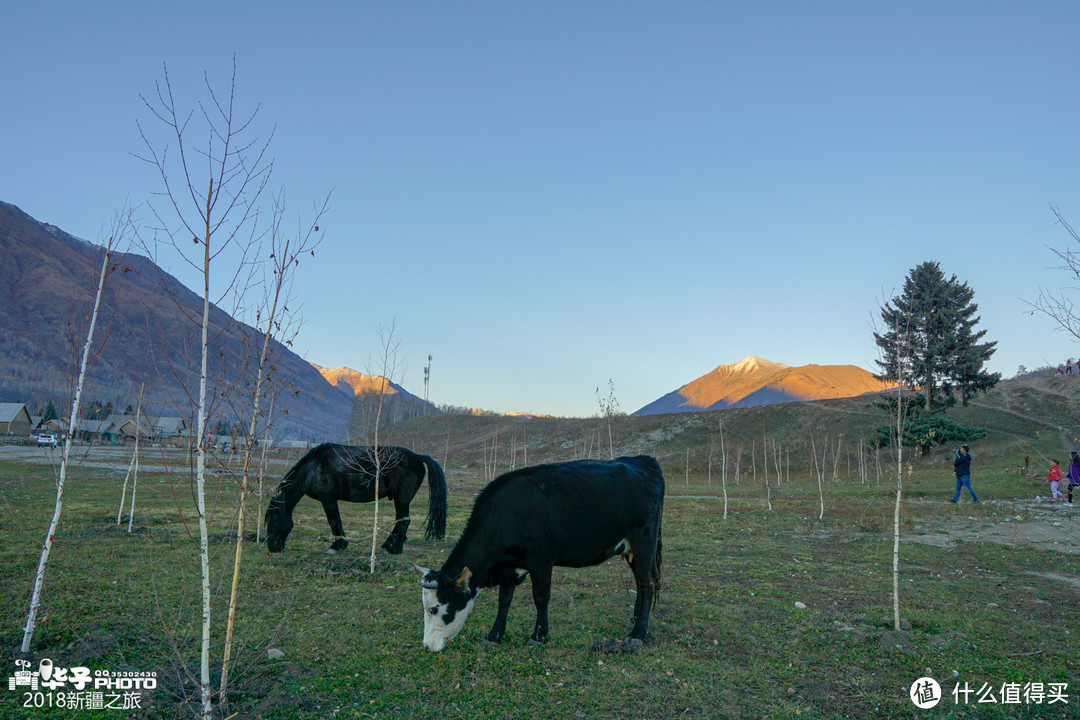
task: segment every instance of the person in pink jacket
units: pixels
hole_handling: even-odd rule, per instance
[[[1059,482],[1064,478],[1058,462],[1055,458],[1052,462],[1052,466],[1048,474],[1048,478],[1052,495],[1051,501],[1055,501],[1059,500],[1065,501],[1065,495],[1060,492],[1059,487]]]

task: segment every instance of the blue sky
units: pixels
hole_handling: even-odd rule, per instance
[[[999,343],[990,368],[1006,375],[1080,354],[1077,344],[1023,302],[1068,283],[1047,247],[1069,246],[1049,206],[1080,224],[1080,54],[1076,50],[1080,5],[1073,2],[708,2],[194,3],[28,2],[5,8],[5,38],[0,50],[5,106],[0,112],[0,200],[92,241],[126,199],[144,203],[160,185],[152,170],[132,156],[143,150],[136,122],[152,123],[139,95],[152,95],[166,64],[175,95],[184,107],[204,99],[203,73],[217,89],[226,86],[236,54],[238,107],[254,110],[263,137],[273,129],[274,187],[284,186],[295,212],[334,191],[322,247],[299,270],[295,287],[306,317],[293,349],[318,365],[374,369],[379,326],[395,325],[408,366],[398,382],[422,395],[425,359],[433,354],[430,397],[434,402],[580,416],[598,412],[594,389],[613,381],[622,409],[632,411],[710,370],[752,354],[789,365],[850,363],[873,369],[876,310],[920,261],[933,260],[973,288],[989,338]],[[192,286],[197,282],[178,262],[169,268]]]

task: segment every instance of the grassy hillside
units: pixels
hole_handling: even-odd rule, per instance
[[[872,395],[853,398],[681,414],[613,417],[609,426],[606,418],[570,419],[447,415],[412,419],[385,429],[380,442],[404,445],[437,458],[453,476],[489,475],[525,465],[590,457],[648,454],[658,457],[670,482],[684,480],[720,482],[721,430],[729,475],[733,477],[738,463],[739,478],[764,472],[765,453],[772,473],[779,455],[783,475],[807,475],[814,469],[812,448],[816,449],[819,464],[824,450],[829,477],[874,477],[895,466],[895,455],[873,449],[874,429],[891,421]],[[1080,433],[1080,376],[1008,380],[967,406],[952,407],[947,415],[955,421],[986,430],[986,438],[972,444],[976,473],[993,466],[1021,467],[1026,456],[1040,469],[1050,453],[1061,451],[1063,463]],[[920,468],[951,468],[954,444],[910,461]],[[866,469],[860,472],[860,447]],[[354,442],[371,441],[354,437]]]

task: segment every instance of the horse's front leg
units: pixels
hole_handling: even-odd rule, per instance
[[[409,503],[403,503],[400,499],[394,499],[396,517],[394,525],[389,535],[382,546],[389,554],[400,554],[407,539],[407,530],[411,521],[409,514]]]
[[[345,550],[348,546],[348,542],[345,536],[341,520],[337,500],[325,500],[321,502],[330,528],[333,542],[327,552],[331,554]]]

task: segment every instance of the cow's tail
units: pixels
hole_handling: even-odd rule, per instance
[[[428,456],[421,456],[427,470],[429,489],[429,502],[427,523],[425,533],[425,540],[440,540],[444,538],[445,534],[447,506],[447,487],[444,472],[440,465],[432,458]]]

